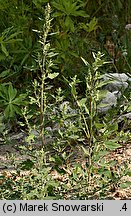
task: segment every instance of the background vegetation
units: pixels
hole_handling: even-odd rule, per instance
[[[119,124],[119,117],[123,114],[130,112],[130,88],[123,90],[122,94],[116,107],[103,114],[99,113],[97,108],[105,93],[100,89],[107,84],[101,79],[103,74],[108,73],[124,73],[131,77],[131,13],[131,4],[130,0],[118,0],[114,1],[108,0],[31,0],[14,0],[10,1],[6,0],[0,0],[0,112],[0,133],[2,145],[10,144],[12,135],[18,134],[22,131],[24,134],[23,142],[19,141],[19,150],[22,156],[24,153],[28,158],[18,163],[14,158],[11,158],[12,164],[15,168],[16,172],[9,175],[5,172],[1,174],[1,186],[0,193],[1,199],[104,199],[108,196],[110,192],[114,191],[119,187],[127,187],[130,185],[129,181],[123,181],[123,176],[130,176],[128,162],[118,165],[114,159],[109,160],[108,156],[111,152],[123,147],[123,144],[130,142],[130,125],[128,123]],[[22,170],[28,171],[28,175],[21,174]],[[76,159],[84,161],[77,163]]]

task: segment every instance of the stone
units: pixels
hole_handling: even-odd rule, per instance
[[[107,112],[111,107],[116,106],[117,102],[117,94],[119,94],[119,92],[118,91],[110,92],[108,91],[105,96],[104,99],[103,98],[101,102],[98,106],[98,112]]]
[[[107,112],[110,108],[117,105],[117,101],[120,97],[125,89],[130,88],[131,88],[130,84],[131,80],[131,79],[127,74],[123,73],[107,73],[109,74],[104,74],[103,77],[104,81],[112,81],[103,88],[108,91],[107,93],[98,106],[98,112],[102,112],[103,113]]]
[[[118,121],[127,120],[131,120],[131,112],[124,114],[119,117],[118,120]]]
[[[60,111],[63,111],[65,115],[66,114],[73,114],[71,115],[76,114],[76,110],[71,108],[69,101],[64,101],[60,106]]]
[[[109,80],[112,82],[106,85],[106,89],[112,92],[115,91],[120,90],[118,91],[122,91],[126,89],[127,87],[128,89],[129,83],[130,81],[131,83],[131,78],[129,78],[129,76],[124,73],[119,73],[121,74],[117,73],[108,73],[110,74],[105,74],[103,77],[103,78],[105,81]]]

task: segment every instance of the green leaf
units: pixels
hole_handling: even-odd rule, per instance
[[[13,104],[20,105],[27,105],[27,101],[24,101],[27,95],[28,94],[21,94],[11,102],[13,102]]]
[[[104,126],[104,124],[95,122],[95,127],[99,130],[103,128]]]
[[[49,73],[48,76],[48,78],[52,79],[56,78],[59,74],[60,73]]]
[[[52,2],[53,7],[57,8],[56,9],[61,11],[65,13],[65,9],[62,4],[54,2]]]
[[[65,26],[73,32],[74,32],[74,23],[72,19],[71,20],[70,16],[66,16],[65,22]]]
[[[4,53],[6,56],[7,58],[9,55],[9,54],[4,44],[2,42],[1,44],[1,48]]]
[[[127,112],[131,112],[131,105],[130,103],[127,109]]]
[[[97,19],[95,17],[87,24],[88,28],[88,32],[90,32],[96,30],[98,27],[97,23]]]
[[[0,87],[0,97],[4,99],[5,101],[8,100],[8,96],[7,87],[5,85],[1,84]]]
[[[53,17],[63,16],[64,15],[60,12],[55,12],[54,14],[53,12]]]
[[[6,59],[6,56],[4,54],[0,53],[0,61],[2,61]]]
[[[10,73],[10,69],[6,70],[2,72],[1,71],[0,78],[3,78],[9,75]]]
[[[78,58],[80,56],[78,54],[72,51],[69,51],[70,54],[75,57]]]
[[[12,104],[10,105],[12,110],[11,111],[11,115],[9,116],[13,117],[16,115],[14,114],[19,114],[20,116],[21,113],[21,109],[17,106]]]
[[[126,175],[127,175],[131,177],[131,170],[127,171]]]
[[[14,88],[13,87],[11,82],[8,88],[9,102],[10,102],[15,98],[17,94],[17,90]]]
[[[80,100],[78,100],[79,105],[81,106],[85,106],[85,104],[87,100],[87,98],[83,98]]]
[[[13,39],[13,38],[22,33],[22,31],[20,31],[18,32],[13,33],[7,38],[6,42],[10,43],[11,42],[12,42],[12,38],[14,41],[13,42],[18,41],[22,41],[22,39]]]
[[[98,152],[97,153],[95,157],[97,161],[104,156],[110,153],[109,152],[108,150],[102,150]],[[105,163],[104,164],[105,166]]]
[[[106,148],[110,150],[114,150],[123,146],[119,145],[121,144],[116,143],[113,141],[105,141],[104,144]]]
[[[5,118],[7,118],[7,119],[14,116],[14,113],[12,108],[12,104],[10,105],[11,104],[7,105],[7,106],[4,111]]]
[[[73,96],[76,96],[77,94],[76,88],[74,84],[72,85],[71,86],[71,92]]]
[[[109,104],[105,103],[100,103],[99,106],[99,108],[105,108],[109,106]]]
[[[5,41],[6,44],[18,42],[24,41],[21,39],[12,39],[8,41]]]
[[[131,182],[130,181],[126,181],[128,182],[122,183],[121,182],[120,187],[124,189],[130,187],[131,186]]]
[[[108,178],[106,177],[111,178],[111,171],[105,168],[106,169],[100,168],[102,169],[98,169],[98,173],[101,175],[107,176],[105,177]]]
[[[99,101],[103,99],[104,97],[105,99],[105,97],[109,91],[107,90],[99,90],[101,91],[97,92],[97,96]],[[103,103],[102,102],[102,104],[103,104]],[[107,104],[106,103],[106,105],[107,105]]]
[[[108,131],[110,131],[114,132],[118,130],[118,124],[117,123],[113,123],[108,126]]]
[[[81,10],[73,12],[72,11],[71,15],[76,16],[89,17],[88,13],[87,15],[85,11]]]

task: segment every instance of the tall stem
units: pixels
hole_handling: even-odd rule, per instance
[[[49,25],[51,24],[50,15],[51,9],[49,3],[46,8],[45,15],[45,24],[43,30],[43,34],[42,39],[40,38],[41,39],[40,42],[42,45],[42,60],[39,60],[39,64],[41,72],[41,89],[40,106],[40,123],[41,121],[40,128],[40,135],[42,143],[42,147],[43,146],[46,144],[44,130],[45,126],[45,122],[46,106],[46,101],[45,84],[46,76],[48,72],[48,69],[46,67],[46,63],[48,55],[48,52],[50,48],[50,44],[47,41],[47,39],[50,29],[51,26]]]

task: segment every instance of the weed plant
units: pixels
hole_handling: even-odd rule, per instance
[[[30,104],[35,105],[36,105],[36,109],[40,111],[37,112],[37,118],[41,119],[40,120],[39,122],[40,126],[39,130],[40,138],[42,142],[43,147],[46,143],[45,138],[45,125],[47,113],[47,107],[48,107],[47,103],[47,99],[51,85],[49,84],[49,80],[52,80],[60,74],[55,72],[53,73],[51,72],[54,65],[53,61],[53,57],[57,55],[50,46],[50,42],[48,39],[49,36],[51,36],[50,29],[51,31],[51,22],[52,20],[50,16],[51,10],[50,5],[48,4],[45,10],[45,23],[43,27],[42,31],[33,30],[39,34],[39,42],[41,45],[41,50],[38,54],[38,56],[36,60],[39,66],[40,74],[39,79],[35,79],[33,84],[34,88],[34,96],[30,96]],[[31,132],[31,127],[28,119],[32,118],[32,114],[27,116],[26,110],[28,112],[26,108],[24,113],[23,111],[25,120],[28,126],[29,132]]]
[[[27,148],[25,146],[21,147],[22,151],[30,158],[15,165],[17,172],[9,176],[6,172],[2,174],[0,182],[2,185],[0,192],[1,199],[106,199],[110,193],[115,191],[119,186],[128,187],[131,182],[122,182],[122,177],[130,174],[128,167],[128,162],[119,166],[115,160],[108,160],[108,156],[114,151],[121,147],[121,142],[123,139],[127,142],[129,134],[124,132],[118,133],[118,126],[114,119],[113,115],[106,115],[101,118],[98,112],[98,107],[106,93],[102,89],[108,82],[102,80],[101,69],[107,62],[103,59],[103,55],[99,52],[93,52],[94,63],[90,63],[83,58],[79,59],[79,67],[84,63],[82,67],[86,73],[82,81],[76,74],[69,80],[71,68],[68,68],[69,76],[64,76],[64,80],[69,86],[68,91],[71,91],[71,96],[69,101],[67,101],[62,87],[57,90],[55,95],[50,91],[52,80],[59,75],[55,70],[53,58],[57,55],[51,48],[51,42],[48,38],[52,38],[51,29],[51,24],[52,20],[50,16],[51,10],[49,3],[45,11],[45,18],[42,31],[35,30],[39,36],[39,40],[41,48],[36,58],[36,68],[39,68],[39,76],[34,80],[32,80],[34,91],[30,96],[29,106],[25,106],[23,110],[23,115],[28,129],[29,135],[25,141],[30,144]],[[75,26],[75,16],[86,17],[86,13],[80,9],[83,5],[76,6],[80,1],[69,1],[75,6],[73,12],[68,17],[68,12],[60,8],[60,13],[55,12],[54,16],[62,15],[63,20],[66,21],[66,27],[62,21],[62,26],[56,26],[63,30],[62,35],[67,36],[65,40],[61,42],[61,49],[66,48],[60,55],[67,67],[69,58],[66,52],[70,46],[68,43],[68,30],[72,36]],[[16,96],[16,90],[10,83],[8,89],[2,83],[1,88],[5,95],[6,102],[4,102],[6,113],[14,115],[15,112],[19,113],[19,107],[22,105],[25,95]],[[89,23],[84,25],[80,23],[79,29],[83,28],[89,33],[99,28],[97,21],[94,17]],[[34,140],[36,139],[33,130],[38,131],[42,145],[41,151],[31,145],[35,141],[37,146],[39,143]],[[80,93],[79,86],[84,80],[85,84],[85,89],[84,93]],[[58,1],[52,1],[56,10],[58,9]],[[99,4],[98,10],[95,13],[101,10],[105,1]],[[81,159],[79,164],[76,159],[71,156],[75,155]],[[66,9],[70,10],[69,3],[64,2]],[[2,51],[6,55],[8,54],[4,46]],[[1,119],[1,124],[3,128],[1,131],[5,130]],[[22,174],[22,170],[29,172]],[[35,5],[40,8],[38,3]],[[76,56],[73,52],[71,55]],[[57,62],[60,62],[58,57]],[[62,68],[61,72],[65,71]],[[47,136],[50,138],[47,141]],[[53,175],[55,172],[55,179]],[[121,107],[117,110],[120,111]],[[1,94],[1,98],[4,96]]]

